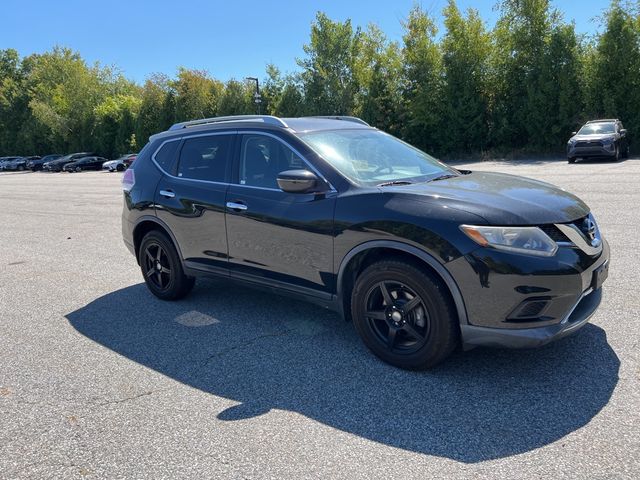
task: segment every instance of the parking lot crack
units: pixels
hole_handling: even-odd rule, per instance
[[[147,391],[138,394],[118,399],[104,402],[96,404],[98,406],[104,406],[114,404],[118,404],[136,400],[142,397],[148,396],[158,392],[159,391]]]
[[[241,349],[254,344],[260,340],[266,338],[283,336],[288,335],[292,330],[290,329],[281,331],[268,333],[256,336],[241,343],[221,350],[210,355],[202,362],[200,368],[204,368],[212,359],[218,358],[230,352]]]

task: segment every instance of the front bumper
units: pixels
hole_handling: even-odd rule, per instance
[[[544,327],[520,329],[505,329],[482,327],[470,325],[461,325],[461,329],[464,349],[468,349],[478,346],[483,346],[509,348],[532,348],[541,346],[574,333],[586,324],[597,309],[601,302],[602,296],[602,288],[594,291],[590,289],[581,296],[579,301],[560,324]]]
[[[616,153],[615,148],[615,144],[611,148],[607,148],[603,146],[573,147],[568,148],[567,152],[567,156],[570,158],[602,157],[615,157]]]
[[[599,306],[602,296],[602,283],[608,274],[610,253],[608,243],[602,238],[602,249],[599,254],[592,256],[575,247],[562,246],[554,257],[546,258],[513,254],[482,248],[446,265],[458,285],[464,300],[468,322],[461,325],[462,342],[465,350],[479,345],[518,348],[535,347],[563,337],[576,331],[586,323]],[[544,305],[532,315],[518,316],[529,307],[534,307],[536,303]]]

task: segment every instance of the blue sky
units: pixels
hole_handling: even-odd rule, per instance
[[[259,1],[246,0],[206,1],[142,1],[128,0],[89,1],[1,0],[0,49],[15,48],[22,55],[47,51],[57,44],[79,51],[87,61],[117,66],[129,78],[142,82],[150,73],[159,72],[173,75],[180,66],[207,70],[215,77],[223,80],[251,76],[263,77],[266,63],[274,63],[286,72],[296,70],[295,58],[303,56],[302,45],[308,41],[310,26],[317,11],[322,10],[335,20],[351,19],[354,24],[364,26],[372,22],[378,24],[390,39],[400,40],[403,33],[401,22],[414,4],[414,0],[330,0],[321,2],[281,0]],[[598,22],[593,20],[608,6],[608,0],[557,0],[553,3],[564,15],[566,20],[574,20],[579,33],[593,34],[598,28]],[[496,0],[458,0],[458,6],[463,9],[471,6],[478,9],[488,26],[492,26],[497,16],[494,7]],[[441,12],[447,0],[423,0],[420,4],[441,22]]]

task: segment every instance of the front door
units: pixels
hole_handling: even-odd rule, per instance
[[[311,168],[299,154],[277,137],[263,133],[247,133],[240,136],[240,155],[236,163],[234,179],[227,192],[226,198],[227,214],[227,231],[229,246],[229,264],[231,275],[269,285],[273,285],[301,293],[326,298],[332,293],[333,255],[333,215],[335,200],[335,192],[318,194],[310,193],[293,194],[284,192],[277,187],[277,173],[287,170]]]

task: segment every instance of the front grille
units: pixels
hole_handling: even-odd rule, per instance
[[[577,141],[575,145],[575,147],[585,147],[590,148],[588,147],[595,148],[601,148],[603,145],[601,141]]]
[[[557,242],[568,242],[569,240],[555,225],[552,224],[542,225],[538,227],[553,240]]]

